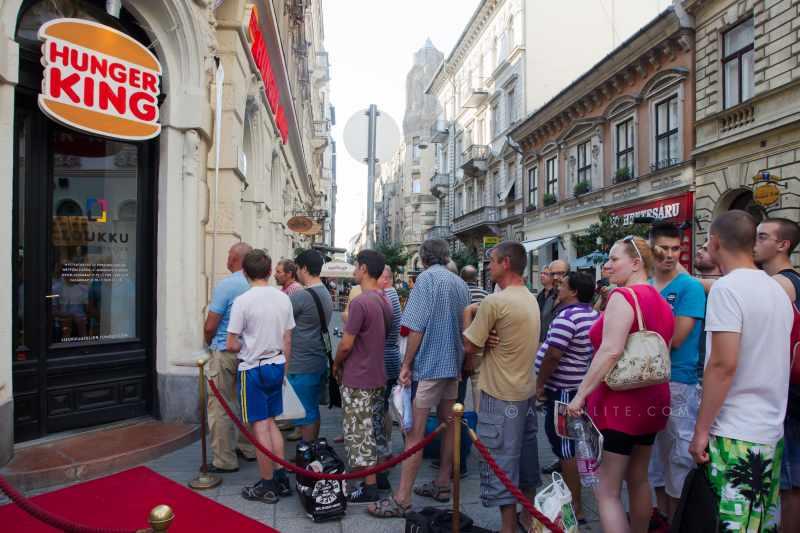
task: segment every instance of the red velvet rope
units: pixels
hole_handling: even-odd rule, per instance
[[[10,499],[24,511],[38,520],[54,528],[70,533],[135,533],[141,530],[91,527],[78,524],[52,514],[34,503],[24,496],[16,489],[2,476],[0,476],[0,491],[4,492]]]
[[[556,525],[540,512],[534,505],[510,479],[504,470],[499,466],[491,455],[489,451],[472,430],[470,430],[469,435],[479,452],[498,478],[509,491],[532,516],[553,533],[563,533],[562,528]]]
[[[343,474],[329,474],[308,470],[300,467],[277,456],[259,443],[249,430],[233,412],[229,405],[221,395],[213,380],[207,380],[212,392],[221,405],[228,416],[234,423],[242,434],[262,453],[272,461],[297,474],[316,480],[347,480],[358,479],[387,470],[419,452],[433,440],[446,425],[442,423],[421,441],[401,454],[371,468]]]

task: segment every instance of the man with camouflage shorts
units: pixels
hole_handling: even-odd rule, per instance
[[[363,292],[352,301],[343,337],[339,344],[332,371],[341,385],[345,447],[351,470],[367,469],[376,465],[379,458],[388,454],[384,426],[384,393],[386,381],[384,362],[384,347],[386,334],[392,323],[393,312],[383,292],[378,286],[378,278],[382,275],[385,265],[383,256],[374,250],[363,250],[357,255],[354,276]],[[365,477],[365,483],[353,490],[348,497],[349,503],[362,503],[378,501],[377,475],[373,474]]]

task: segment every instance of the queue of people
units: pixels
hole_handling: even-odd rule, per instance
[[[281,383],[286,375],[307,413],[289,437],[312,441],[320,435],[319,399],[331,373],[339,383],[343,409],[342,432],[348,465],[353,472],[370,468],[390,457],[392,424],[388,416],[389,393],[396,383],[412,389],[413,425],[404,435],[406,450],[424,439],[429,412],[435,410],[440,421],[450,421],[455,401],[463,402],[471,381],[479,437],[515,484],[533,498],[543,472],[560,471],[569,489],[579,524],[585,519],[574,441],[560,437],[554,428],[558,401],[572,417],[587,414],[603,436],[603,455],[594,492],[604,532],[643,532],[667,525],[674,519],[685,480],[697,464],[706,465],[708,480],[718,495],[720,523],[734,531],[800,530],[800,388],[789,384],[789,347],[795,304],[800,309],[800,277],[789,260],[800,239],[799,225],[786,219],[768,219],[758,225],[748,213],[732,210],[717,217],[695,255],[695,278],[680,265],[681,231],[669,222],[654,222],[648,239],[632,236],[613,243],[599,283],[589,274],[571,271],[566,261],[555,261],[541,271],[542,289],[535,297],[525,285],[526,251],[518,242],[506,241],[492,249],[488,271],[496,290],[490,295],[478,286],[474,266],[454,272],[447,241],[428,240],[419,248],[424,271],[418,276],[403,310],[393,284],[393,274],[378,251],[362,250],[355,259],[355,285],[344,317],[344,334],[329,366],[325,336],[334,306],[319,277],[324,259],[313,249],[278,264],[280,290],[266,290],[272,262],[266,254],[241,243],[231,248],[227,265],[232,274],[215,287],[204,332],[211,350],[209,376],[240,411],[263,445],[283,457],[283,437],[274,419],[281,411]],[[413,494],[443,503],[451,498],[453,426],[444,429],[437,477],[429,483],[415,484],[423,457],[418,453],[402,463],[399,484],[393,491],[386,475],[369,475],[348,494],[350,503],[368,503],[367,512],[378,518],[404,517],[411,508]],[[260,480],[243,490],[243,497],[272,504],[290,491],[286,474],[239,438],[211,395],[208,408],[213,457],[211,472],[236,472],[239,458],[259,461]],[[624,357],[631,335],[642,330],[658,334],[669,354],[669,379],[620,389],[609,385],[608,376]],[[480,498],[485,506],[498,508],[504,533],[530,528],[531,520],[485,463],[480,464]],[[544,411],[544,433],[558,461],[540,470],[538,452],[539,410]],[[622,502],[623,483],[627,490],[627,505]]]

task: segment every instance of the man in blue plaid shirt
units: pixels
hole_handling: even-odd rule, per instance
[[[446,268],[449,258],[449,247],[446,241],[434,239],[423,242],[420,250],[420,257],[426,270],[420,274],[411,293],[400,325],[410,330],[399,380],[401,384],[412,387],[414,398],[413,427],[406,439],[406,450],[424,439],[425,427],[430,409],[436,406],[440,422],[452,417],[452,408],[458,395],[458,384],[463,362],[463,312],[470,302],[470,292],[465,282]],[[422,460],[422,455],[418,453],[402,464],[400,486],[394,496],[371,505],[369,509],[370,514],[380,517],[401,517],[411,508],[412,488]],[[443,502],[449,501],[452,464],[453,431],[451,425],[443,434],[441,466],[437,480],[414,488],[414,493]]]

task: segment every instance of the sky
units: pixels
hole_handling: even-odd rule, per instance
[[[405,103],[405,78],[412,65],[414,52],[423,47],[427,38],[447,56],[452,50],[480,0],[323,0],[323,18],[325,41],[331,64],[331,100],[336,109],[336,124],[332,131],[337,144],[337,177],[336,246],[347,248],[352,237],[359,232],[366,217],[366,166],[350,157],[344,145],[342,134],[347,120],[356,112],[374,104],[387,113],[401,126]],[[565,46],[560,52],[563,56],[563,69],[569,74],[568,79],[575,79],[671,4],[671,0],[560,0],[554,5],[551,0],[522,0],[533,5],[540,2],[547,3],[548,16],[553,17],[552,40],[564,41],[564,31],[590,37],[584,40],[574,39],[574,48]],[[596,16],[588,17],[592,26],[571,27],[575,9],[596,12]],[[548,36],[542,36],[542,42],[548,42]],[[541,53],[554,53],[549,49]]]

